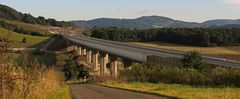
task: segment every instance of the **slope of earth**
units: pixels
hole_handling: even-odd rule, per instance
[[[29,35],[21,34],[7,30],[3,28],[0,28],[0,38],[7,37],[5,36],[9,35],[10,41],[10,47],[15,48],[30,47],[32,47],[45,41],[49,38],[48,37],[44,37],[34,36]],[[22,40],[25,36],[27,42],[25,43],[22,42]]]
[[[23,29],[32,31],[40,33],[44,35],[46,34],[50,34],[49,29],[52,27],[45,25],[33,24],[25,23],[17,21],[13,21],[5,20],[6,23],[7,21],[7,23],[15,25],[19,28],[23,28]]]

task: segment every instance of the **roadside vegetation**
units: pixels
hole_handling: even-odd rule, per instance
[[[106,82],[100,84],[102,85],[114,88],[126,89],[135,91],[140,92],[154,94],[162,96],[169,96],[178,98],[189,99],[239,99],[240,97],[240,88],[222,87],[217,88],[205,87],[196,87],[187,85],[173,84],[166,84],[160,83],[156,84],[152,83],[136,82],[124,82],[120,83],[112,82]]]
[[[8,53],[7,52],[6,48],[2,47],[1,46],[0,61],[1,64],[0,69],[0,98],[3,99],[71,99],[69,90],[67,86],[62,85],[62,80],[63,80],[61,72],[60,72],[53,67],[47,67],[43,65],[40,65],[37,61],[33,61],[25,54],[26,55],[20,62],[16,62],[13,57],[12,54]]]
[[[129,68],[122,69],[119,75],[119,79],[115,80],[110,80],[106,82],[100,84],[116,88],[120,88],[133,90],[143,92],[175,97],[179,98],[192,99],[196,99],[194,98],[201,99],[223,99],[227,98],[232,99],[236,99],[240,98],[239,96],[240,88],[240,70],[215,66],[208,65],[201,62],[202,58],[198,52],[192,51],[194,52],[189,52],[185,53],[184,59],[182,59],[182,66],[178,67],[172,67],[162,66],[151,64],[135,64]]]
[[[77,56],[70,54],[69,53],[70,58],[69,59],[65,61],[64,67],[62,71],[64,72],[65,78],[66,83],[70,83],[68,84],[75,83],[83,83],[81,82],[85,83],[90,76],[89,71],[84,65],[79,63],[78,60],[78,56]]]

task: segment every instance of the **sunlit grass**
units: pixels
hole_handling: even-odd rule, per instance
[[[190,99],[239,99],[240,97],[240,88],[220,88],[198,87],[194,87],[185,85],[171,84],[160,84],[142,83],[138,82],[128,83],[114,83],[109,82],[105,83],[100,83],[103,85],[116,88],[128,89],[136,91],[151,93],[162,95],[170,96],[179,98]]]
[[[11,40],[10,44],[11,46],[9,47],[28,47],[32,46],[36,44],[38,44],[48,39],[48,37],[44,37],[34,36],[22,34],[14,32],[1,28],[0,29],[0,37],[2,37],[6,36],[9,32],[10,36],[10,40]],[[24,37],[27,39],[27,43],[23,43],[21,42]]]
[[[129,44],[133,44],[147,46],[160,48],[172,50],[179,51],[183,52],[192,51],[194,50],[199,52],[204,55],[208,55],[213,56],[225,58],[236,60],[240,60],[240,46],[224,47],[204,47],[190,46],[175,44],[171,43],[155,42],[129,42]]]
[[[37,24],[31,24],[22,22],[14,21],[5,20],[7,23],[15,25],[19,28],[23,28],[23,29],[32,31],[42,33],[40,34],[46,35],[44,34],[49,34],[48,29],[50,26],[46,26]]]
[[[239,54],[240,56],[240,46],[237,50],[236,48],[234,49],[230,47],[203,47],[187,46],[181,45],[169,43],[152,42],[151,42],[133,42],[129,44],[134,44],[148,46],[163,48],[168,49],[180,51],[185,51],[183,52],[194,50],[198,51],[203,54]]]

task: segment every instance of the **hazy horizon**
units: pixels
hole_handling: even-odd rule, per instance
[[[173,0],[167,0],[169,1],[163,0],[120,0],[116,1],[110,0],[94,1],[96,0],[71,0],[67,1],[63,0],[57,0],[59,1],[53,0],[49,1],[45,0],[38,1],[34,0],[2,0],[0,3],[8,6],[12,7],[17,10],[24,13],[30,13],[34,16],[43,16],[47,18],[54,18],[58,20],[70,21],[73,20],[90,20],[98,18],[109,18],[128,19],[132,19],[137,18],[143,16],[150,16],[154,15],[168,17],[173,19],[186,21],[189,22],[203,22],[208,20],[217,19],[240,19],[240,0],[183,0],[179,1]]]

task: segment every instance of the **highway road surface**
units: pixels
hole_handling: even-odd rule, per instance
[[[153,55],[157,56],[166,57],[183,58],[183,53],[181,52],[174,51],[163,49],[151,47],[141,46],[135,45],[131,45],[124,43],[106,40],[99,39],[95,38],[80,36],[72,36],[62,35],[66,38],[71,41],[75,43],[89,47],[95,49],[112,54],[127,58],[135,60],[141,62],[146,62],[147,60],[146,56],[147,57],[149,55]],[[202,56],[204,62],[207,63],[222,66],[240,69],[240,62],[230,61],[230,60],[214,57],[206,56]]]
[[[73,97],[73,99],[170,99],[166,97],[163,97],[155,95],[140,93],[124,90],[110,88],[96,85],[86,84],[72,84],[74,85],[70,85],[71,92]]]

